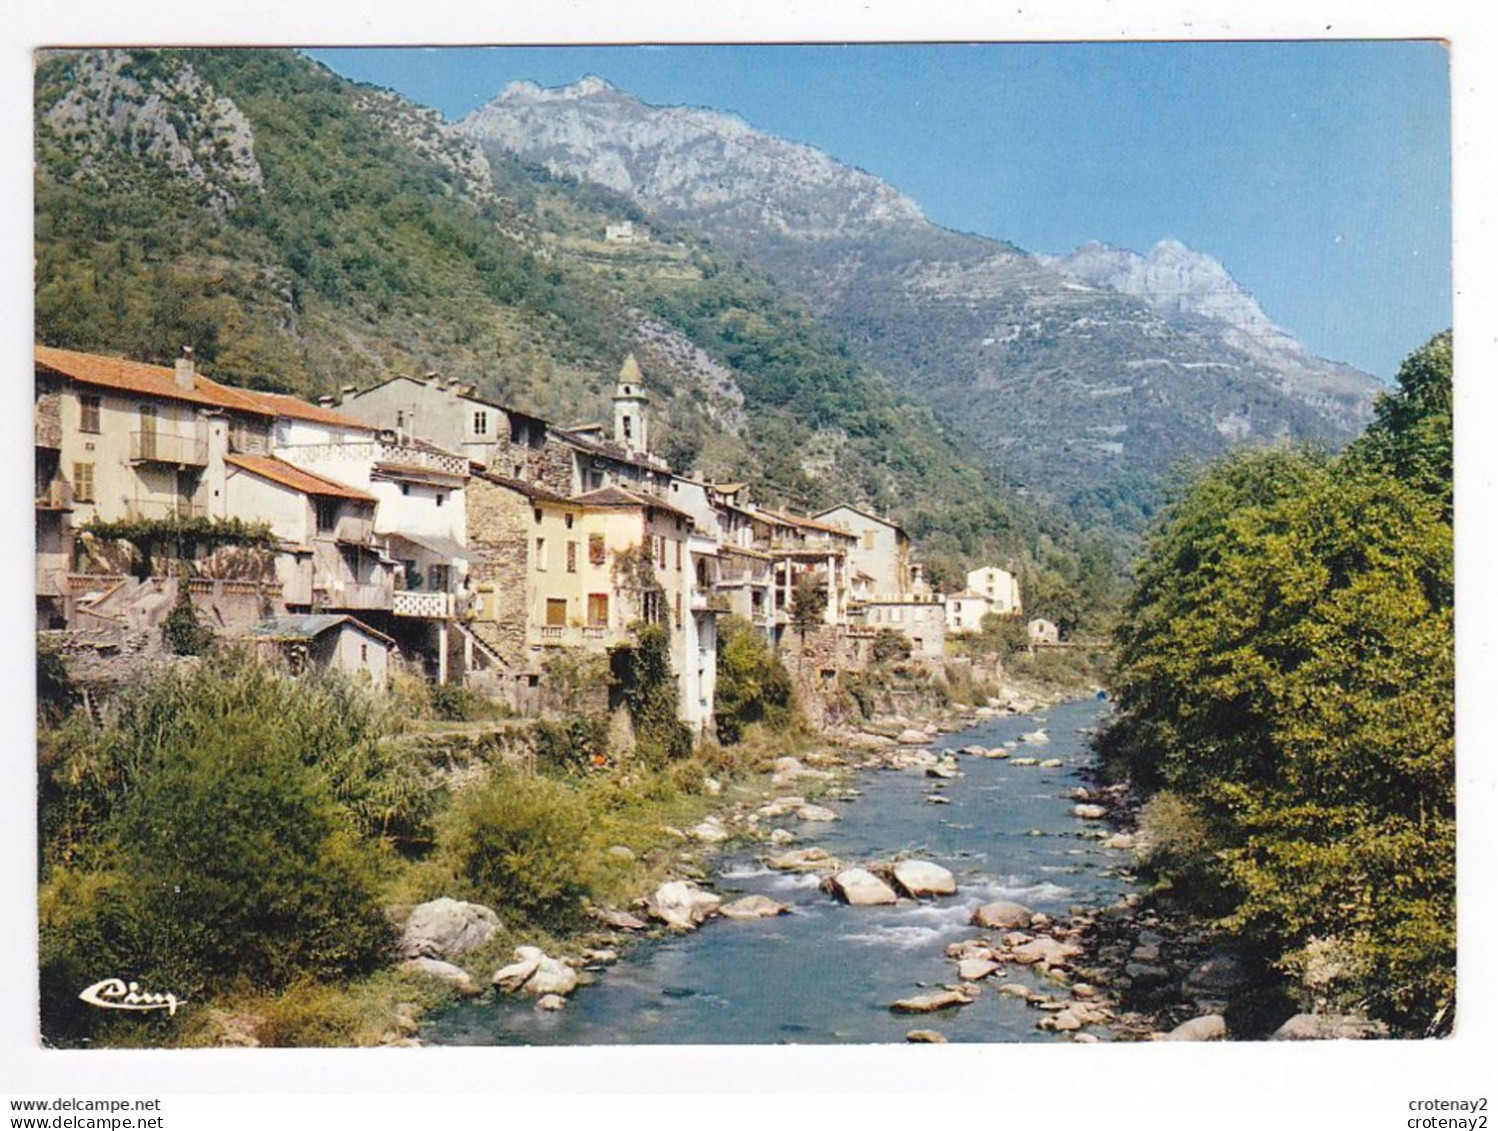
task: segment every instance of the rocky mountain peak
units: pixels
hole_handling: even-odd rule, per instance
[[[718,223],[745,233],[766,232],[803,239],[834,238],[880,226],[925,222],[919,206],[877,177],[839,162],[813,146],[778,138],[758,130],[736,115],[702,108],[651,105],[597,77],[587,76],[567,86],[546,89],[529,82],[511,83],[498,97],[454,125],[457,133],[543,165],[554,174],[592,181],[633,197],[669,218],[711,214]]]

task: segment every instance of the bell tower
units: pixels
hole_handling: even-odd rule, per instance
[[[614,398],[614,440],[622,447],[631,452],[648,452],[648,423],[647,412],[648,398],[643,389],[641,371],[632,352],[625,360],[619,373]]]

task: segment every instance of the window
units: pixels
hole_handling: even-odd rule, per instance
[[[428,588],[434,592],[444,593],[448,591],[450,583],[450,566],[443,564],[432,564],[428,570]]]
[[[79,397],[80,409],[80,420],[79,427],[82,432],[96,433],[100,432],[100,415],[101,401],[99,396],[84,395]]]
[[[632,432],[632,418],[627,415],[622,418],[623,428],[623,436],[626,443],[631,442],[633,437]]]
[[[588,599],[587,614],[588,618],[587,622],[590,627],[607,627],[609,618],[609,598],[607,594],[589,594]]]
[[[401,483],[401,492],[403,496],[410,496],[411,485],[408,483]]]
[[[679,541],[675,543],[675,568],[679,571],[682,567],[682,545]]]
[[[435,496],[435,505],[439,507],[443,506],[447,497],[445,493],[438,492]]]
[[[674,601],[675,615],[678,623],[680,623],[682,618],[682,597],[679,591],[675,595]]]
[[[94,493],[94,471],[95,465],[91,463],[73,463],[73,491],[75,500],[79,502],[93,502],[95,498]]]
[[[404,588],[411,590],[420,590],[422,581],[422,576],[418,562],[413,559],[403,559],[402,564],[404,575]]]
[[[665,568],[667,564],[667,560],[666,541],[664,536],[659,536],[657,540],[657,559],[660,567]]]
[[[543,511],[539,508],[535,508],[533,511],[534,522],[539,525],[543,520]]]
[[[316,516],[316,525],[319,532],[324,533],[333,531],[337,525],[339,505],[336,499],[329,499],[319,498],[314,501]]]
[[[368,644],[360,644],[360,659],[361,663],[368,663]]]
[[[574,540],[569,540],[566,544],[566,572],[571,573],[577,573],[577,557],[578,543]]]
[[[489,423],[488,412],[484,410],[476,410],[473,415],[473,431],[476,436],[484,436],[488,435],[489,429]]]
[[[563,598],[547,598],[546,603],[546,618],[545,623],[547,627],[565,627],[567,620],[567,601]]]
[[[873,550],[875,547],[876,532],[872,530],[867,530],[863,532],[863,548],[866,550]]]
[[[543,571],[548,568],[546,538],[537,538],[535,541],[535,557],[537,570]]]
[[[600,566],[605,564],[606,556],[604,535],[598,534],[590,534],[588,540],[589,551],[588,555],[590,564]]]
[[[564,524],[567,529],[572,529],[574,522],[574,515],[570,513],[564,514]]]
[[[402,430],[405,426],[405,413],[399,409],[396,414],[396,430]]]

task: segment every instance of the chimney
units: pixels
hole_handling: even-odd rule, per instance
[[[331,408],[334,404],[334,397],[327,395],[323,395],[318,398],[318,403],[320,407]]]
[[[192,391],[194,387],[195,369],[192,346],[183,346],[182,355],[175,362],[174,382],[177,388],[186,391]]]

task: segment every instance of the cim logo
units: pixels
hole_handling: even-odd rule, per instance
[[[161,994],[142,992],[137,982],[132,981],[127,983],[117,977],[98,981],[78,994],[81,1001],[100,1008],[134,1011],[167,1010],[169,1016],[174,1015],[178,1006],[183,1001],[170,993]]]

